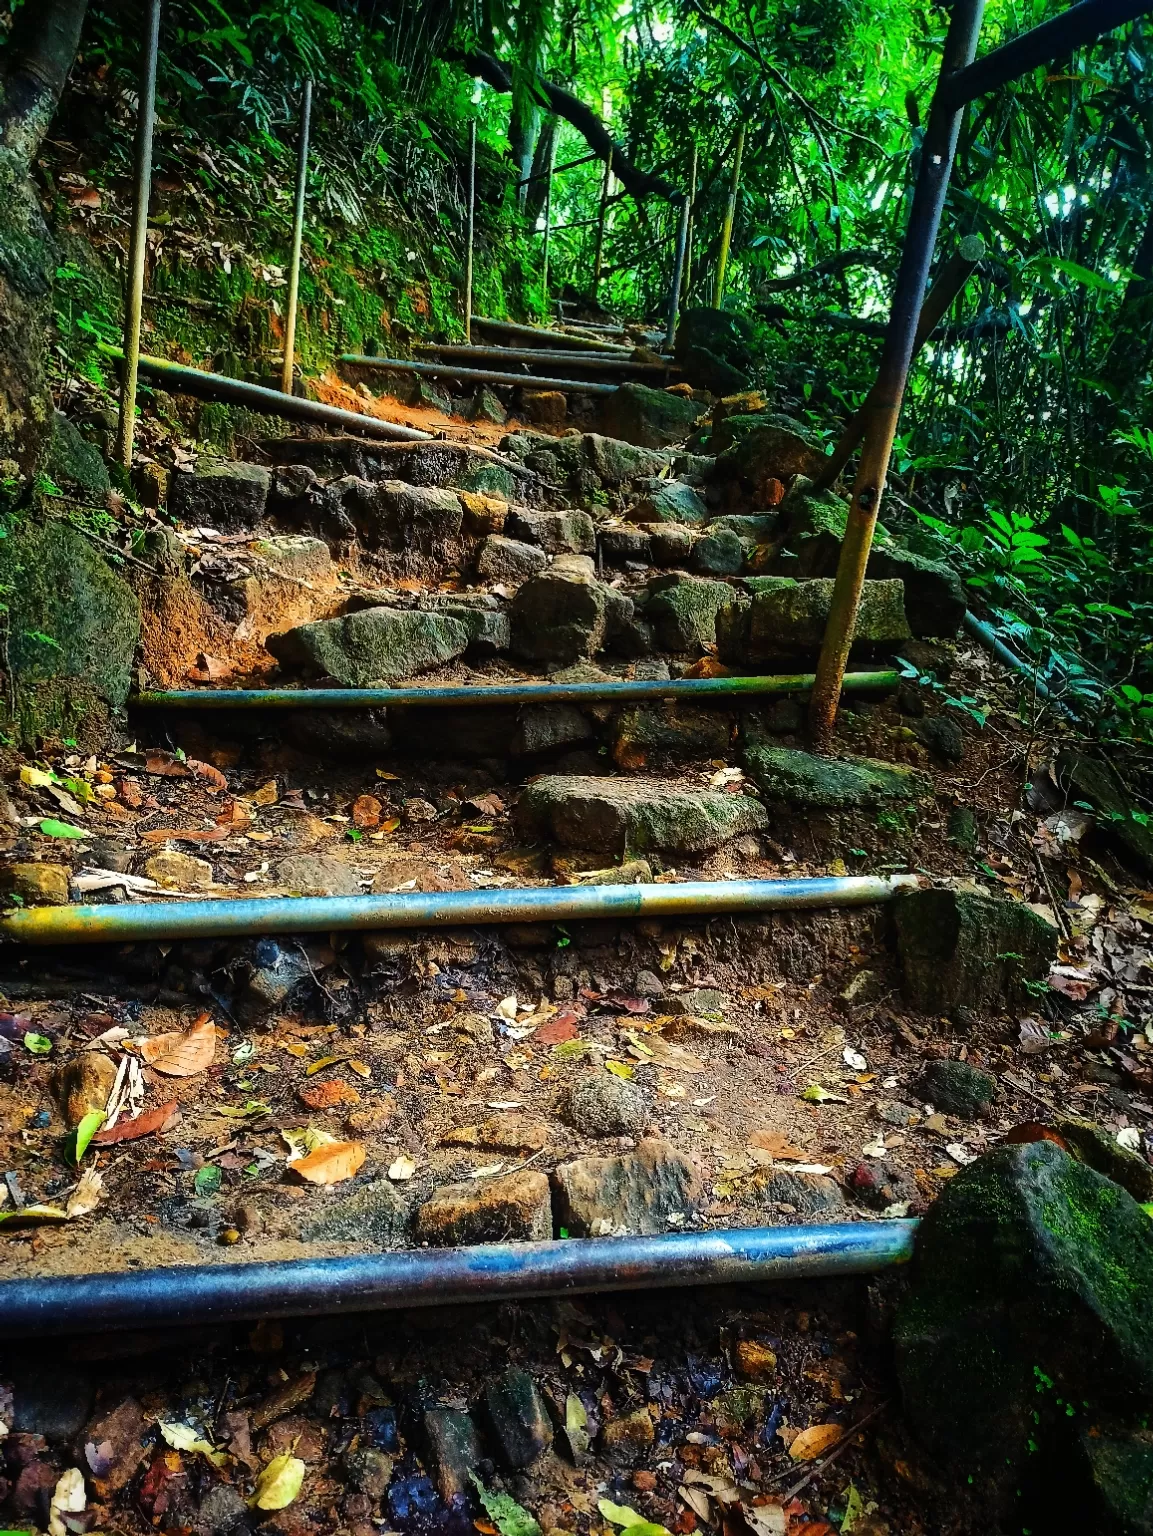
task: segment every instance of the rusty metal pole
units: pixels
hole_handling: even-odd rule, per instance
[[[697,190],[698,168],[698,149],[694,141],[691,152],[688,189],[689,220],[686,234],[685,259],[682,283],[682,293],[687,301],[690,290],[692,275],[692,240],[694,229],[694,215]]]
[[[301,105],[294,215],[281,384],[282,392],[290,395],[294,393],[295,335],[299,292],[299,280],[302,246],[309,149],[313,81],[308,78],[304,84]]]
[[[542,307],[545,315],[548,315],[548,287],[550,244],[552,209],[551,205],[553,178],[553,164],[555,157],[556,141],[555,134],[550,144],[548,165],[545,182],[544,219],[542,263]]]
[[[611,146],[606,160],[599,211],[593,273],[593,301],[597,302],[603,262],[605,230],[612,173],[613,147]]]
[[[914,359],[984,257],[985,247],[983,239],[978,233],[963,237],[957,250],[942,266],[922,306],[912,353]],[[871,389],[870,395],[846,425],[835,448],[814,480],[813,491],[818,492],[828,489],[834,484],[863,436],[869,415],[869,403],[873,393]]]
[[[690,212],[690,200],[687,192],[683,198],[678,224],[665,339],[666,349],[671,350],[674,346],[680,303],[687,244]]]
[[[135,153],[134,206],[128,262],[124,332],[125,366],[122,381],[116,457],[127,471],[132,468],[136,403],[142,324],[142,313],[147,247],[148,210],[150,198],[158,50],[161,0],[149,0],[147,29],[141,71]]]
[[[722,227],[719,254],[714,286],[713,307],[719,309],[722,304],[739,188],[746,128],[743,121],[738,131],[735,149],[731,182]]]
[[[467,247],[464,307],[464,330],[466,343],[471,343],[473,299],[475,221],[476,151],[476,122],[474,118],[470,123],[469,142],[469,158],[467,200]]]
[[[829,614],[810,703],[809,729],[818,747],[827,745],[833,730],[842,681],[850,651],[864,579],[924,299],[929,270],[954,157],[964,105],[952,106],[944,96],[948,80],[974,60],[985,0],[956,0],[946,39],[937,88],[921,150],[921,162],[876,384],[870,394],[861,455],[853,488]]]

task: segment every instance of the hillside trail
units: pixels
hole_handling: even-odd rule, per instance
[[[1059,1136],[1091,1159],[1121,1157],[1135,1193],[1153,1196],[1149,940],[1153,901],[1090,802],[1071,735],[960,630],[948,573],[890,550],[906,581],[870,574],[852,669],[902,666],[903,681],[844,697],[832,762],[808,755],[797,697],[734,703],[240,711],[134,708],[114,750],[51,742],[37,759],[5,752],[5,877],[22,901],[139,902],[914,873],[926,889],[887,905],[736,916],[509,924],[2,951],[0,1032],[0,1273],[4,1278],[369,1252],[386,1247],[917,1216],[957,1171],[1003,1137]],[[814,452],[800,427],[747,397],[709,407],[684,388],[680,440],[649,448],[615,437],[578,399],[533,401],[535,422],[465,420],[328,377],[316,395],[432,432],[423,444],[311,435],[240,440],[231,459],[206,454],[158,410],[141,422],[141,443],[168,504],[152,511],[129,573],[143,606],[140,689],[572,682],[811,671],[828,604],[828,526],[803,477]],[[452,1449],[428,1452],[430,1423],[513,1358],[565,1412],[630,1422],[640,1439],[517,1488],[546,1531],[608,1496],[687,1533],[702,1511],[739,1505],[755,1533],[829,1529],[804,1501],[786,1509],[792,1428],[857,1423],[889,1390],[868,1357],[869,1305],[860,1286],[746,1296],[481,1309],[437,1322],[324,1324],[206,1337],[194,1368],[154,1340],[141,1367],[98,1370],[108,1452],[108,1509],[142,1464],[134,1411],[198,1393],[201,1413],[314,1451],[313,1512],[340,1504],[334,1465],[355,1466],[338,1527],[439,1529],[452,1521]],[[147,1521],[189,1527],[214,1478],[161,1446],[151,1464]],[[913,1484],[870,1516],[874,1530],[921,1530]],[[66,1161],[70,1130],[103,1113],[79,1172]],[[73,1219],[19,1217],[22,1207],[73,1202]],[[843,1463],[876,1483],[878,1472],[873,1442]],[[83,835],[61,840],[42,829],[61,816]],[[425,1466],[437,1495],[421,1514]]]

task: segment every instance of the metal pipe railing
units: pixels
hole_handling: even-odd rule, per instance
[[[289,281],[286,308],[281,388],[284,394],[293,395],[294,388],[295,342],[309,157],[313,81],[309,77],[303,85],[298,143],[298,159],[294,201],[294,216],[289,268]]]
[[[225,710],[305,708],[316,709],[368,709],[385,707],[516,706],[531,704],[618,702],[676,699],[726,698],[802,693],[811,688],[815,674],[663,680],[631,680],[578,683],[535,682],[510,684],[392,688],[204,689],[141,692],[129,701],[134,707]],[[860,692],[897,688],[902,678],[897,671],[847,673],[842,681],[845,691]]]
[[[785,880],[691,881],[669,884],[539,887],[436,893],[405,892],[385,895],[172,900],[159,904],[140,903],[46,906],[13,909],[0,917],[0,937],[30,945],[126,942],[289,933],[369,931],[390,928],[705,915],[870,905],[888,902],[898,891],[919,885],[916,875],[864,876]]]
[[[453,363],[441,364],[404,359],[352,354],[344,354],[338,360],[341,365],[374,371],[401,373],[407,372],[428,377],[457,379],[461,381],[606,395],[615,393],[618,385],[464,367]]]
[[[363,437],[416,442],[433,440],[431,434],[384,420],[378,417],[349,411],[261,386],[173,363],[166,360],[142,354],[139,359],[139,371],[153,383],[170,392],[243,406],[255,412],[341,429]],[[114,361],[124,362],[124,351],[108,344],[98,342],[98,351]]]
[[[0,1337],[15,1338],[110,1330],[227,1323],[271,1317],[334,1315],[478,1302],[675,1287],[745,1284],[874,1273],[911,1261],[917,1220],[883,1220],[818,1226],[777,1227],[489,1245],[330,1258],[47,1276],[0,1281]]]
[[[614,357],[579,351],[566,352],[548,349],[519,349],[494,346],[466,345],[443,343],[419,343],[412,350],[421,359],[431,355],[444,361],[512,363],[521,363],[539,367],[560,365],[595,372],[644,374],[665,376],[681,371],[671,357],[666,361],[639,360],[628,356]],[[532,376],[526,375],[521,382],[533,383]]]
[[[605,341],[596,336],[576,334],[567,330],[559,330],[547,327],[535,326],[488,317],[474,316],[474,326],[494,333],[535,340],[540,344],[612,354],[631,355],[633,348],[627,345]],[[571,326],[578,326],[579,322],[564,322]]]
[[[133,210],[125,288],[124,350],[125,364],[121,385],[117,446],[117,460],[127,471],[132,469],[145,276],[147,260],[147,230],[151,185],[158,50],[161,9],[160,0],[149,0],[140,78],[134,172]]]

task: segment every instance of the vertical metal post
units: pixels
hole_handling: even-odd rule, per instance
[[[548,163],[545,185],[543,246],[542,261],[542,304],[545,314],[548,315],[548,287],[551,223],[551,200],[556,143],[555,134],[550,143]]]
[[[738,131],[735,149],[731,182],[723,221],[714,288],[713,307],[719,309],[722,303],[740,180],[746,125],[742,122]]]
[[[687,300],[689,294],[692,276],[692,240],[694,229],[694,219],[698,172],[698,149],[695,142],[692,147],[690,163],[688,193],[689,220],[686,235],[685,258],[682,282],[682,292]]]
[[[679,218],[665,339],[666,349],[670,350],[674,347],[686,253],[690,213],[690,201],[687,192],[683,197]]]
[[[283,393],[291,395],[294,391],[295,335],[299,293],[299,284],[309,151],[311,110],[313,82],[309,78],[304,83],[301,106],[292,244],[291,250],[281,387]]]
[[[938,84],[921,150],[921,162],[877,379],[868,399],[862,450],[852,493],[830,609],[810,704],[810,731],[817,745],[826,745],[832,733],[843,677],[854,633],[860,598],[927,284],[928,274],[953,162],[963,108],[948,104],[943,87],[951,76],[974,60],[985,0],[956,0],[945,44]]]
[[[131,230],[125,300],[124,343],[125,365],[122,379],[117,447],[118,461],[129,471],[132,465],[146,259],[148,211],[151,188],[151,172],[161,0],[149,0],[147,29],[141,70],[135,155],[133,224]]]
[[[476,163],[476,150],[477,132],[475,118],[470,122],[469,139],[469,159],[467,197],[467,246],[464,306],[464,320],[465,342],[471,344],[471,334],[473,305]]]
[[[593,301],[597,301],[603,264],[604,243],[608,201],[611,183],[613,156],[613,148],[611,145],[606,162],[600,204],[594,260],[593,283]]]

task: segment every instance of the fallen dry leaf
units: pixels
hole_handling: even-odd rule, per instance
[[[97,1133],[92,1139],[91,1146],[105,1146],[128,1140],[134,1140],[155,1132],[168,1130],[179,1118],[178,1102],[174,1099],[131,1119],[121,1121]]]
[[[290,1162],[289,1167],[308,1182],[320,1185],[327,1185],[340,1182],[355,1175],[365,1160],[366,1148],[363,1143],[352,1141],[333,1141],[319,1146],[305,1156]]]
[[[155,828],[139,833],[140,841],[149,844],[163,843],[168,841],[203,842],[215,842],[224,840],[231,835],[232,829],[228,825],[218,825],[208,829],[186,828]]]
[[[843,1437],[845,1430],[840,1424],[828,1423],[812,1426],[800,1432],[789,1447],[789,1455],[793,1461],[809,1461],[814,1460],[828,1450]]]
[[[191,771],[187,763],[177,758],[173,753],[160,750],[153,750],[146,753],[145,772],[154,776],[178,777],[182,778],[191,777]]]
[[[341,1079],[335,1078],[305,1085],[298,1090],[298,1097],[309,1109],[320,1110],[330,1108],[343,1104],[358,1104],[362,1101],[357,1091],[349,1084]]]
[[[212,765],[196,759],[187,759],[187,768],[196,776],[205,780],[211,787],[210,792],[227,789],[228,783],[224,774],[218,769]]]
[[[102,1175],[94,1168],[89,1168],[84,1173],[66,1203],[66,1213],[70,1220],[92,1213],[104,1198],[104,1185]]]
[[[775,1159],[794,1161],[803,1161],[807,1155],[791,1143],[783,1133],[769,1129],[762,1129],[752,1133],[749,1138],[750,1146],[769,1153]]]
[[[552,1045],[578,1038],[578,1016],[570,1010],[559,1014],[537,1028],[533,1036],[533,1044]]]
[[[186,1032],[171,1032],[143,1040],[139,1047],[142,1059],[161,1074],[178,1077],[190,1077],[205,1070],[213,1064],[216,1042],[216,1031],[210,1015],[206,1013],[200,1016]]]

